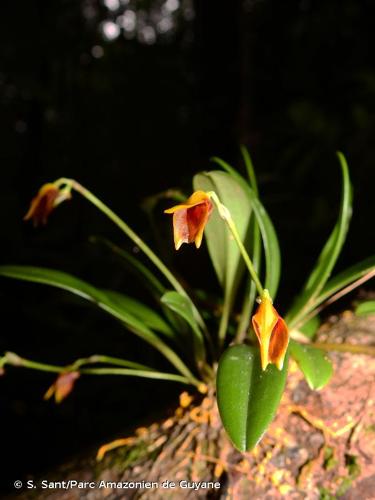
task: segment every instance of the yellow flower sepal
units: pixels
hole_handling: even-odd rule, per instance
[[[265,290],[260,298],[260,303],[255,315],[252,318],[252,324],[260,345],[260,350],[262,369],[265,370],[270,363],[274,363],[280,371],[282,370],[285,356],[289,341],[289,334],[287,326],[285,322],[281,317],[273,306],[268,290]]]
[[[176,251],[180,248],[183,243],[190,243],[194,242],[197,248],[199,248],[202,241],[204,229],[207,223],[213,207],[209,194],[202,191],[196,191],[183,203],[172,207],[164,211],[166,214],[173,214],[173,222],[174,240]]]

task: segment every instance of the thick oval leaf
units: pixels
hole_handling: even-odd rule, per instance
[[[371,315],[375,314],[375,301],[366,301],[361,303],[356,307],[355,312],[356,315],[363,316]]]
[[[140,320],[122,308],[101,290],[96,288],[90,284],[67,273],[51,269],[28,266],[0,266],[0,275],[33,282],[45,284],[69,291],[86,299],[91,301],[126,325],[128,329],[147,342],[161,352],[181,373],[189,378],[194,378],[190,371],[174,351]]]
[[[340,253],[346,237],[352,212],[352,191],[347,163],[342,153],[338,153],[342,175],[342,186],[340,212],[337,223],[323,248],[315,266],[301,292],[285,318],[290,328],[296,327],[314,307],[315,301],[326,283],[330,275]]]
[[[205,355],[205,350],[203,336],[198,324],[195,318],[191,303],[187,298],[174,291],[167,291],[162,297],[160,301],[183,318],[190,326],[193,332],[194,346],[194,351],[196,355],[196,359],[203,362]]]
[[[291,339],[290,342],[290,353],[297,363],[303,373],[310,388],[317,390],[322,389],[329,381],[333,373],[333,368],[331,362],[324,351],[305,344],[301,344]]]
[[[228,348],[223,354],[219,362],[217,377],[217,397],[219,410],[223,425],[234,445],[241,451],[249,451],[258,443],[275,415],[278,406],[285,386],[287,371],[288,359],[285,360],[283,371],[279,371],[274,365],[269,365],[263,373],[261,367],[259,349],[251,346],[243,345],[235,345]]]

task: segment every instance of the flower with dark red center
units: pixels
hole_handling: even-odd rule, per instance
[[[28,220],[32,219],[34,226],[36,226],[47,223],[48,217],[55,207],[63,201],[71,198],[70,191],[65,189],[61,189],[52,183],[47,183],[42,186],[36,196],[32,200],[28,211],[24,217],[24,220]]]
[[[255,314],[252,318],[252,324],[260,345],[260,349],[262,369],[265,370],[269,363],[274,363],[280,371],[283,367],[283,364],[289,341],[289,335],[287,326],[285,322],[279,315],[273,306],[271,298],[267,290],[264,290],[262,297],[260,299],[260,304]]]
[[[173,222],[174,240],[176,251],[180,248],[183,243],[190,243],[195,242],[196,248],[200,247],[202,241],[204,229],[207,223],[213,207],[212,203],[208,194],[202,191],[195,191],[188,199],[185,203],[177,205],[169,209],[165,210],[165,213],[173,214]]]
[[[76,371],[72,371],[70,372],[64,372],[60,374],[56,380],[44,395],[44,399],[47,400],[51,398],[54,394],[56,404],[59,403],[68,396],[73,389],[75,382],[79,377],[80,373]]]

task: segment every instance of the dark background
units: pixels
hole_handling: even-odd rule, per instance
[[[373,253],[375,130],[374,124],[375,78],[373,59],[373,2],[351,0],[338,2],[249,0],[241,2],[183,1],[173,14],[174,28],[147,42],[141,35],[104,40],[100,23],[115,19],[127,6],[111,11],[98,1],[2,1],[0,27],[0,74],[1,262],[49,266],[71,272],[98,285],[116,288],[143,298],[144,292],[103,248],[89,242],[90,235],[103,235],[131,249],[109,222],[78,196],[55,212],[47,227],[35,230],[22,221],[30,200],[42,183],[64,176],[74,177],[102,198],[148,241],[153,242],[153,232],[141,204],[146,197],[177,185],[190,193],[192,174],[211,167],[209,159],[213,154],[239,166],[239,143],[247,144],[257,170],[262,197],[279,234],[284,264],[279,299],[281,309],[287,306],[305,278],[336,219],[341,185],[335,150],[343,150],[349,162],[354,190],[354,215],[348,239],[337,269],[353,263]],[[84,450],[120,436],[174,401],[180,389],[177,385],[116,378],[87,378],[80,380],[71,396],[60,407],[41,399],[53,379],[51,375],[9,368],[0,381],[3,456],[7,462],[1,473],[6,488],[29,473],[39,473]],[[1,279],[1,351],[10,350],[37,360],[64,364],[94,352],[123,356],[163,367],[163,361],[150,349],[136,342],[108,317],[62,291]],[[162,256],[188,277],[193,285],[218,289],[205,255],[185,246],[176,258],[170,244]],[[141,18],[160,15],[162,2],[131,2]],[[158,218],[158,236],[170,238],[169,220]]]

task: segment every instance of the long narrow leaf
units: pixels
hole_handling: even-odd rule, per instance
[[[319,295],[327,281],[331,273],[344,244],[350,221],[352,210],[352,192],[348,168],[346,161],[342,153],[338,153],[338,157],[340,162],[342,177],[342,186],[340,211],[338,220],[319,257],[317,262],[304,287],[301,293],[288,313],[286,320],[291,328],[297,325],[311,309],[314,305],[316,299]]]
[[[323,302],[336,293],[348,286],[358,281],[360,281],[359,285],[375,276],[375,256],[372,256],[341,272],[327,282],[317,300],[315,305],[318,305]]]
[[[257,197],[258,196],[259,196],[257,183],[255,171],[250,155],[247,148],[243,145],[241,145],[240,149],[245,165],[250,185]]]
[[[99,243],[105,246],[121,259],[126,266],[126,269],[138,275],[142,280],[142,281],[149,290],[158,297],[166,292],[166,288],[151,270],[141,262],[141,260],[119,246],[104,238],[95,236],[90,238],[90,241],[94,243]]]
[[[95,243],[99,242],[104,245],[120,258],[127,270],[139,277],[142,283],[149,291],[158,305],[160,305],[160,297],[168,290],[157,277],[146,265],[142,263],[140,259],[106,239],[101,237],[92,237],[91,241]],[[161,305],[163,312],[175,331],[180,332],[184,329],[184,325],[178,316],[167,307],[162,304]],[[180,336],[174,338],[180,342]]]
[[[160,339],[152,330],[145,326],[143,322],[121,308],[109,297],[102,291],[84,281],[66,273],[51,269],[28,266],[0,266],[0,275],[22,280],[45,284],[66,290],[71,292],[93,302],[99,307],[107,312],[125,324],[128,329],[147,342],[162,353],[181,373],[191,379],[194,378],[190,371],[182,361],[171,348]]]
[[[321,311],[325,306],[330,304],[349,293],[370,279],[375,277],[375,257],[373,256],[343,271],[327,282],[321,293],[306,309],[303,321],[307,320],[308,321]],[[302,331],[303,330],[299,324],[298,329]]]
[[[190,326],[193,332],[194,348],[195,355],[198,363],[202,363],[205,358],[205,349],[203,336],[195,317],[190,303],[185,297],[174,291],[167,291],[161,299],[161,302],[182,317]]]
[[[245,292],[244,300],[236,338],[237,341],[241,342],[246,335],[250,316],[254,306],[257,292],[255,283],[249,276]],[[261,266],[261,258],[262,244],[261,235],[258,223],[254,214],[252,212],[250,223],[250,245],[252,253],[251,255],[253,264],[256,271],[259,274]],[[247,171],[248,179],[250,186],[253,190],[255,195],[259,198],[259,193],[255,171],[248,149],[243,145],[240,146],[241,152],[245,165]]]
[[[139,320],[143,321],[144,325],[155,331],[163,334],[170,339],[175,340],[176,334],[161,316],[152,309],[144,304],[124,294],[111,290],[105,290],[106,295],[115,303],[120,307],[134,316]]]

